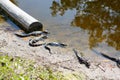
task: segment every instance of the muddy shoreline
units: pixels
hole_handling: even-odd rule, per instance
[[[101,60],[92,60],[90,57],[89,59],[89,63],[90,61],[91,65],[89,69],[84,66],[86,65],[79,64],[75,55],[73,52],[71,47],[61,48],[57,47],[51,47],[53,54],[49,54],[49,52],[42,47],[30,47],[28,44],[28,42],[30,38],[24,38],[22,39],[14,35],[15,32],[19,32],[19,30],[16,30],[11,27],[12,26],[6,23],[2,23],[1,25],[0,23],[0,52],[5,53],[12,56],[17,56],[34,60],[40,65],[47,66],[51,67],[52,69],[62,71],[63,73],[72,72],[77,72],[85,74],[87,80],[93,79],[94,80],[111,80],[109,79],[116,80],[120,80],[120,70],[116,65],[115,63],[101,57],[97,58]],[[48,39],[47,41],[49,42],[50,40]],[[96,56],[95,54],[94,56]]]

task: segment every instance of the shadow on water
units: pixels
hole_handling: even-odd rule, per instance
[[[95,46],[99,43],[100,43],[104,41],[110,46],[114,47],[116,50],[120,50],[120,5],[119,7],[120,0],[56,0],[56,1],[54,0],[50,8],[52,12],[51,13],[52,16],[56,16],[59,15],[63,16],[67,11],[67,10],[71,10],[75,9],[76,11],[76,13],[73,20],[72,20],[70,24],[73,26],[75,26],[79,27],[84,30],[88,31],[89,37],[89,44],[90,48],[96,47]]]

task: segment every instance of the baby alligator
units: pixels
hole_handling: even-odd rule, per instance
[[[19,37],[23,37],[34,36],[38,36],[44,34],[42,35],[46,35],[50,33],[46,30],[44,31],[36,31],[29,33],[25,33],[21,34],[15,33],[15,35]]]
[[[29,45],[33,47],[44,45],[47,46],[56,46],[63,47],[61,48],[68,46],[66,44],[57,42],[46,43],[40,44],[34,44],[37,43],[39,41],[44,41],[42,40],[49,38],[45,35],[37,39],[30,39],[29,41]]]
[[[47,36],[44,36],[38,39],[34,39],[29,41],[29,45],[33,47],[42,46],[44,46],[45,49],[49,51],[50,55],[52,53],[50,48],[47,46],[53,46],[62,47],[63,48],[67,46],[66,44],[62,43],[55,42],[47,43],[35,44],[37,42],[41,40],[47,39]]]
[[[109,56],[103,53],[101,53],[102,56],[106,58],[115,62],[116,62],[117,65],[120,69],[120,59],[117,59]]]
[[[44,41],[42,40],[49,38],[45,35],[37,39],[30,39],[29,41],[29,45],[33,47],[41,46],[45,44],[46,43],[40,44],[34,44],[37,43],[39,41]]]
[[[36,31],[26,34],[27,33],[21,34],[16,34],[18,33],[14,34],[19,37],[23,37],[34,36],[42,35],[43,36],[37,39],[30,39],[29,41],[29,45],[33,47],[42,46],[43,45],[45,49],[49,51],[49,53],[51,53],[51,49],[47,46],[58,46],[63,48],[67,46],[67,45],[62,43],[56,42],[47,43],[35,44],[39,41],[43,41],[43,40],[48,38],[47,34],[48,34],[50,33],[46,30],[44,31]]]
[[[113,57],[111,57],[101,52],[99,52],[94,49],[91,50],[95,52],[95,53],[100,55],[103,56],[103,57],[108,59],[114,62],[116,62],[116,63],[119,69],[120,67],[120,59],[117,59]]]
[[[48,43],[44,44],[44,48],[49,51],[50,55],[52,53],[50,48],[47,46],[53,46],[62,47],[63,48],[67,46],[66,44],[62,43],[54,42],[50,42],[52,43]]]
[[[79,56],[78,57],[78,53],[74,48],[73,50],[80,64],[84,64],[88,69],[90,67],[90,63],[87,62],[89,61],[85,59]]]

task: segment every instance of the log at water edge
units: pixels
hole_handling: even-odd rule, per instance
[[[34,31],[42,30],[43,26],[39,21],[28,14],[12,3],[11,1],[7,0],[0,0],[0,8],[4,10],[2,11],[4,11],[11,17],[21,25],[20,27],[23,27],[21,28],[27,32],[31,32]]]

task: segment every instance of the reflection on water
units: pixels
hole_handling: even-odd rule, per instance
[[[104,0],[106,1],[100,0],[12,0],[12,2],[13,2],[19,6],[19,7],[32,16],[36,18],[46,25],[48,25],[44,27],[47,28],[51,33],[50,38],[54,38],[62,42],[66,42],[65,41],[69,44],[73,46],[87,48],[89,43],[89,47],[92,48],[96,46],[100,43],[105,42],[110,46],[114,47],[116,50],[120,50],[120,9],[120,5],[119,7],[120,0]],[[73,26],[78,26],[76,27],[72,27],[68,24],[70,24]],[[50,17],[52,16],[55,16],[57,17]],[[51,15],[50,14],[50,10],[51,11]],[[61,16],[57,16],[58,15],[62,15]],[[84,45],[85,47],[82,46]]]
[[[59,0],[55,1],[55,0],[52,2],[52,6],[50,8],[52,12],[52,16],[55,16],[59,14],[59,15],[63,16],[67,10],[71,10],[75,9],[76,11],[76,15],[75,15],[73,20],[71,21],[71,25],[74,26],[80,27],[80,28],[85,30],[88,31],[89,37],[89,44],[90,48],[96,47],[95,46],[99,43],[100,43],[104,41],[110,46],[114,47],[116,50],[120,50],[120,5],[119,7],[120,0]]]

